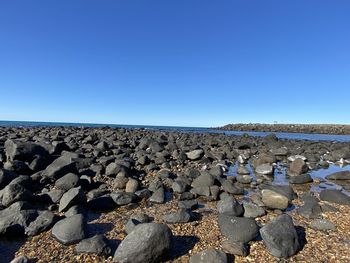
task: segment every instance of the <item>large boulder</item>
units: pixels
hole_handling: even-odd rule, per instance
[[[46,168],[43,172],[42,176],[50,179],[54,181],[68,173],[78,173],[77,169],[76,164],[69,156],[63,155],[55,160],[49,165]]]
[[[7,235],[13,237],[19,236],[23,235],[27,226],[38,216],[38,212],[32,209],[24,202],[17,202],[6,208],[0,211],[0,235]]]
[[[260,233],[263,240],[269,252],[274,256],[280,258],[287,258],[293,256],[300,248],[300,246],[297,233],[291,217],[285,214],[279,216],[270,222],[260,229]]]
[[[152,223],[138,224],[133,231],[125,237],[125,238],[118,247],[115,253],[114,257],[114,261],[118,262],[133,263],[144,263],[159,262],[165,259],[170,248],[171,244],[172,237],[172,233],[168,226],[162,224]]]
[[[220,214],[218,220],[221,233],[232,241],[238,241],[246,243],[256,238],[259,232],[259,228],[254,219],[250,218],[237,217],[224,214]]]
[[[7,158],[8,161],[18,160],[25,161],[30,161],[34,159],[35,155],[44,156],[48,156],[48,153],[45,148],[35,143],[31,142],[27,142],[16,140],[12,140],[8,139],[10,140],[6,140],[4,145],[5,147],[5,151]]]
[[[69,245],[72,244],[77,243],[86,237],[86,223],[82,214],[78,214],[74,215],[59,221],[53,226],[52,231],[52,235],[61,243],[65,245]]]

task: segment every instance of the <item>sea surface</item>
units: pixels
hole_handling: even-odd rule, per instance
[[[245,134],[250,136],[254,136],[263,137],[271,134],[272,132],[241,131],[229,131],[217,130],[212,128],[198,127],[188,127],[166,126],[138,125],[110,124],[81,123],[73,123],[51,122],[41,122],[19,121],[0,121],[0,127],[53,127],[57,126],[68,127],[108,127],[115,128],[138,129],[145,129],[165,131],[193,132],[196,133],[205,133],[233,135],[239,136]],[[283,139],[305,140],[320,141],[329,141],[346,142],[350,142],[350,135],[317,134],[295,133],[273,132],[278,138]]]

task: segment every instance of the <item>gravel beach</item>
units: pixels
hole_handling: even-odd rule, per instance
[[[273,134],[263,137],[241,136],[229,136],[222,134],[173,132],[141,129],[70,127],[43,127],[15,128],[0,128],[0,262],[233,262],[349,262],[350,258],[350,167],[350,142],[312,141],[279,139]]]

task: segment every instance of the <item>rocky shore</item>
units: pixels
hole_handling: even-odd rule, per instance
[[[276,132],[297,133],[323,134],[346,135],[350,135],[350,125],[328,124],[269,124],[251,123],[248,124],[229,124],[222,127],[214,128],[220,130],[243,131],[270,132]]]
[[[350,163],[350,143],[321,141],[282,140],[273,135],[259,137],[156,131],[140,129],[85,128],[69,127],[35,127],[31,128],[0,128],[0,262],[90,262],[308,262],[347,262],[350,257],[350,197],[347,192],[350,188],[350,172],[346,165]],[[345,168],[337,172],[330,172],[324,177],[314,177],[314,171],[337,166]]]

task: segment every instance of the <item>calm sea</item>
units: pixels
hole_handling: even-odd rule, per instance
[[[72,123],[50,122],[40,122],[18,121],[0,121],[0,127],[51,127],[55,126],[74,127],[107,127],[116,128],[139,129],[143,128],[148,129],[166,131],[194,132],[197,133],[213,133],[231,135],[240,135],[247,134],[251,136],[256,136],[263,137],[272,133],[270,132],[258,132],[236,131],[225,131],[202,127],[187,127],[165,126],[137,125],[109,124],[81,123]],[[311,140],[316,141],[329,141],[346,142],[350,142],[350,135],[342,135],[320,134],[289,133],[275,132],[274,134],[281,139]]]

